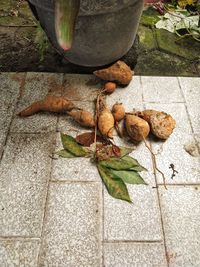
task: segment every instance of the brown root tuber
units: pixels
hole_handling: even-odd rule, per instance
[[[111,66],[107,68],[95,71],[94,74],[98,77],[104,80],[109,81],[114,81],[120,84],[125,85],[129,84],[132,79],[133,72],[132,71],[128,65],[122,61],[119,60],[114,64]]]
[[[172,116],[166,113],[154,110],[145,110],[141,112],[137,112],[134,114],[142,118],[147,121],[150,125],[151,131],[155,136],[161,139],[166,139],[172,134],[173,130],[176,126],[176,122],[172,117]]]
[[[132,140],[137,142],[141,141],[147,137],[150,131],[150,128],[148,123],[144,120],[132,114],[126,114],[126,127],[128,135],[130,136]]]
[[[166,140],[171,135],[173,131],[176,126],[176,122],[172,117],[172,116],[166,113],[162,112],[158,112],[150,117],[150,121],[151,131],[155,136],[161,139]]]
[[[85,127],[94,128],[95,126],[95,122],[93,114],[90,113],[90,112],[83,110],[75,109],[69,112],[66,113],[73,118],[76,122]]]
[[[112,138],[113,134],[114,124],[114,118],[111,112],[107,107],[105,101],[101,96],[99,99],[99,106],[98,123],[98,127],[101,134],[110,138]]]
[[[122,120],[125,116],[125,109],[123,105],[121,104],[123,103],[117,103],[113,105],[112,109],[112,113],[116,123],[117,122],[118,122]]]
[[[107,82],[104,86],[104,90],[107,94],[111,94],[115,91],[117,86],[116,87],[116,83],[111,82]]]
[[[159,111],[148,109],[140,112],[136,112],[135,115],[138,116],[143,119],[149,123],[150,123],[150,118],[153,114],[154,115],[159,112]]]
[[[58,113],[65,113],[68,111],[73,109],[74,108],[74,104],[69,100],[62,97],[61,97],[49,95],[47,96],[46,96],[44,100],[39,101],[35,102],[30,106],[25,109],[19,113],[19,116],[30,116],[40,111],[46,111]]]

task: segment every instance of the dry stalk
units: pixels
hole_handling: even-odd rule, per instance
[[[166,190],[167,190],[166,181],[165,175],[164,174],[157,166],[156,156],[153,152],[151,148],[147,143],[145,139],[146,138],[143,138],[145,145],[150,152],[152,156],[153,160],[153,167],[154,175],[156,175],[156,171],[158,171],[162,176],[163,180],[163,184]]]

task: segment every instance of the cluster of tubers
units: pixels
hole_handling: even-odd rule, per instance
[[[128,133],[134,142],[135,141],[141,141],[146,138],[149,134],[150,131],[154,136],[155,136],[160,139],[165,140],[171,135],[173,131],[176,126],[176,122],[172,117],[172,116],[166,113],[154,110],[144,110],[144,111],[126,115],[126,128]]]
[[[123,125],[127,133],[133,142],[139,142],[143,140],[148,136],[150,132],[155,136],[160,139],[166,140],[172,133],[176,125],[176,123],[172,116],[166,113],[154,110],[145,110],[141,112],[126,113],[122,103],[115,103],[111,110],[106,106],[105,96],[101,93],[106,93],[110,94],[114,92],[116,88],[116,83],[123,85],[129,84],[132,78],[133,72],[123,61],[118,61],[109,68],[96,71],[93,73],[98,77],[106,81],[103,91],[101,91],[97,99],[96,112],[96,120],[90,112],[77,108],[73,103],[73,102],[65,98],[51,95],[46,96],[43,100],[35,102],[27,108],[20,112],[18,116],[30,116],[41,111],[46,111],[67,114],[82,126],[92,128],[96,127],[104,137],[111,138],[113,137],[113,131],[115,127],[118,128],[118,123],[124,119]]]

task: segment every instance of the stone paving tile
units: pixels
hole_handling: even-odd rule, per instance
[[[200,219],[200,208],[199,210],[200,202],[200,186],[170,186],[167,191],[163,187],[159,187],[162,215],[164,224],[164,228],[166,241],[167,251],[169,262],[169,267],[181,267],[200,266]]]
[[[0,230],[0,236],[28,236],[39,237],[41,233],[42,222],[47,188],[47,183],[50,176],[51,165],[51,160],[49,156],[52,152],[53,148],[54,136],[53,134],[48,134],[48,138],[44,135],[11,134],[8,139],[6,148],[0,166],[0,187],[1,197]]]
[[[1,86],[0,95],[0,110],[13,110],[17,101],[19,95],[19,91],[22,80],[23,79],[25,74],[21,73],[22,74],[6,73],[0,73],[0,82]]]
[[[135,241],[158,240],[162,239],[161,227],[159,210],[156,190],[150,186],[140,185],[128,185],[128,190],[133,203],[131,204],[112,198],[104,189],[104,236],[105,240],[122,240]]]
[[[153,141],[153,149],[156,154],[157,164],[159,168],[163,171],[166,177],[166,182],[170,184],[183,184],[200,183],[200,157],[193,157],[186,152],[183,145],[194,143],[194,138],[191,132],[191,128],[189,123],[187,114],[185,109],[184,104],[178,103],[180,104],[171,104],[167,105],[161,104],[147,104],[146,107],[161,110],[170,114],[174,117],[177,123],[177,126],[172,134],[169,139],[164,142],[160,141]],[[170,164],[174,164],[175,168],[178,172],[175,177],[171,179],[172,171],[173,170],[169,168]],[[158,183],[163,183],[163,179],[161,175],[157,174]]]
[[[52,180],[71,181],[101,181],[98,171],[95,165],[91,163],[90,159],[88,158],[75,158],[69,159],[63,158],[59,157],[61,158],[57,158],[52,161],[52,171],[51,178]],[[60,133],[57,133],[57,144],[55,150],[56,151],[63,149],[60,136]],[[76,132],[69,132],[67,133],[75,137],[76,136]]]
[[[176,102],[184,102],[178,81],[178,78],[174,77],[163,77],[151,77],[143,76],[145,77],[141,77],[142,84],[144,97],[144,101],[147,102],[163,103]]]
[[[3,267],[36,267],[37,265],[37,261],[38,257],[40,240],[35,239],[29,240],[24,240],[20,239],[22,240],[0,240],[0,266]]]
[[[64,77],[64,81],[63,85],[64,89],[64,96],[71,100],[76,101],[93,101],[96,97],[101,87],[101,83],[95,84],[95,76],[93,75],[89,75],[69,74],[65,74]]]
[[[1,156],[3,149],[4,144],[9,127],[11,122],[14,109],[18,98],[20,93],[20,87],[22,82],[25,75],[26,74],[20,73],[22,74],[6,73],[0,73],[0,82],[1,86],[0,91],[0,156]]]
[[[152,172],[152,167],[151,156],[147,149],[145,148],[144,144],[140,144],[135,151],[133,151],[131,155],[137,159],[143,165],[150,171],[148,172],[142,172],[141,174],[148,185],[128,185],[128,190],[131,198],[134,204],[129,204],[123,201],[114,199],[108,194],[106,189],[104,187],[104,236],[105,240],[161,240],[162,238],[158,204],[156,190],[151,187],[155,185],[155,180],[154,176]]]
[[[84,127],[79,125],[77,122],[73,121],[73,119],[66,115],[59,115],[58,123],[57,128],[58,131],[64,132],[69,131],[73,131],[73,130],[78,132],[82,132],[82,131],[86,132],[87,131],[91,131],[91,129],[85,128]],[[80,101],[74,101],[74,103],[77,107],[88,111],[94,114],[95,106],[94,102],[92,102],[86,101],[88,102]]]
[[[107,267],[167,267],[167,265],[165,255],[164,245],[161,243],[125,243],[106,243],[108,244],[104,244],[104,266]]]
[[[180,77],[179,79],[181,87],[181,89],[182,89],[187,103],[189,104],[198,103],[200,104],[200,78],[181,77]]]
[[[27,76],[24,91],[20,100],[16,111],[16,115],[11,126],[11,132],[23,132],[30,133],[43,132],[47,132],[52,131],[56,129],[57,117],[55,114],[49,113],[44,113],[36,114],[32,116],[24,118],[20,118],[17,114],[19,112],[36,101],[43,99],[48,93],[52,94],[57,95],[62,93],[62,74],[34,73],[28,73]]]
[[[187,106],[187,107],[189,113],[193,128],[195,133],[200,133],[200,126],[199,128],[200,122],[200,78],[185,78],[181,77],[183,78],[179,78],[180,84],[184,94],[186,100]]]
[[[64,183],[51,183],[49,193],[46,218],[45,221],[44,232],[39,266],[57,266],[62,267],[71,266],[96,267],[101,266],[101,235],[102,237],[101,228],[101,184],[97,183],[76,183],[72,184]]]
[[[142,89],[141,85],[140,78],[139,76],[133,76],[133,79],[129,85],[123,88],[117,88],[115,92],[109,96],[108,94],[107,99],[107,103],[112,109],[112,107],[116,102],[123,103],[124,107],[125,107],[127,112],[130,111],[131,111],[135,108],[137,109],[141,109],[142,107]]]

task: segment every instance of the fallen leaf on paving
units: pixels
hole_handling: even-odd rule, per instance
[[[113,197],[119,199],[124,200],[130,203],[132,202],[131,200],[126,186],[122,179],[115,176],[110,172],[110,170],[104,167],[99,164],[97,164],[97,167],[100,175],[107,189],[109,194]]]
[[[79,145],[73,137],[68,135],[64,134],[61,133],[61,138],[64,149],[68,151],[74,155],[78,157],[82,157],[86,156],[86,152],[83,148],[83,147]]]
[[[64,149],[62,150],[61,150],[55,153],[56,154],[61,157],[64,158],[72,158],[77,157],[68,151]]]
[[[140,174],[135,171],[130,171],[120,170],[122,171],[115,170],[111,170],[111,173],[118,177],[119,178],[121,178],[125,183],[134,184],[146,184],[142,177],[141,178]]]

